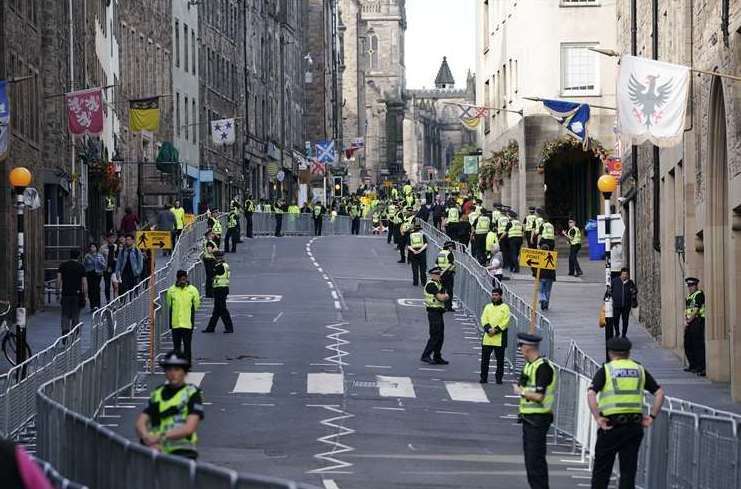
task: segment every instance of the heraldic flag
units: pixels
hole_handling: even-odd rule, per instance
[[[129,117],[129,127],[132,132],[137,133],[144,131],[155,132],[159,129],[160,117],[159,97],[152,97],[144,99],[130,100]]]
[[[553,117],[557,119],[562,126],[573,136],[583,143],[584,148],[587,149],[589,138],[588,129],[588,125],[590,118],[590,105],[558,100],[542,99],[544,106]]]

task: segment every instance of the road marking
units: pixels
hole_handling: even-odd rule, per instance
[[[283,316],[284,313],[282,311],[273,319],[273,323],[277,323],[279,319]]]
[[[335,366],[334,364],[328,363],[310,363],[309,366]]]
[[[323,274],[322,277],[323,279],[328,281],[329,279],[328,275],[327,274]]]
[[[311,251],[307,251],[307,255],[310,257],[313,257],[313,253],[312,255]]]
[[[398,411],[403,411],[407,410],[405,408],[389,407],[379,407],[375,406],[371,408],[374,409],[379,410]]]
[[[330,289],[334,289],[334,285],[333,283],[328,281],[327,284]]]
[[[335,299],[334,304],[335,309],[340,310],[342,309],[341,305],[339,301],[336,300]]]
[[[257,362],[253,365],[258,366],[282,366],[285,364],[281,362]]]
[[[307,376],[307,394],[344,394],[344,375],[341,373],[309,373]]]
[[[273,407],[276,405],[272,403],[242,403],[240,404],[244,406],[261,407]]]
[[[337,300],[339,298],[337,292],[333,290],[332,292],[331,290],[331,295],[333,299]]]
[[[193,385],[199,388],[206,374],[206,372],[189,372],[186,376],[185,382]]]
[[[417,369],[419,370],[426,371],[445,371],[445,369],[443,368],[429,368],[421,367]]]
[[[461,412],[448,411],[436,410],[435,413],[442,414],[461,415],[469,415],[469,413]]]
[[[461,382],[445,382],[445,387],[452,400],[457,401],[484,403],[489,402],[485,392],[480,384]]]
[[[201,365],[228,365],[228,362],[199,362],[196,364]]]
[[[366,368],[375,368],[384,369],[388,369],[392,368],[391,366],[375,365],[365,365]]]
[[[411,378],[407,377],[394,377],[377,375],[376,377],[379,389],[379,395],[382,397],[396,397],[415,398],[416,396]]]
[[[246,373],[240,372],[232,393],[252,393],[267,394],[271,392],[273,383],[274,373]]]
[[[328,479],[323,479],[322,481],[325,489],[339,489],[339,487],[335,482],[334,480]]]
[[[317,270],[321,273],[323,273],[323,269],[320,267],[318,267]]]

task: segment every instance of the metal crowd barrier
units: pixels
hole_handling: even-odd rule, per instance
[[[312,214],[306,213],[297,214],[283,213],[282,218],[281,234],[288,236],[314,236],[314,219]],[[332,217],[324,214],[322,224],[322,235],[340,235],[351,234],[351,228],[352,218],[340,215]],[[252,227],[253,235],[262,236],[270,236],[275,234],[276,228],[276,213],[255,212],[252,216]],[[372,230],[371,220],[361,218],[359,234],[364,235],[371,234]],[[245,217],[242,217],[241,228],[243,232],[246,228]]]

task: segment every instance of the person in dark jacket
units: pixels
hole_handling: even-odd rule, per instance
[[[434,206],[432,208],[433,222],[433,226],[438,229],[442,230],[442,221],[445,213],[445,209],[443,205],[439,202],[435,202]]]
[[[613,305],[613,312],[612,325],[615,337],[620,336],[620,322],[622,319],[622,336],[625,337],[628,329],[631,308],[637,307],[637,289],[635,284],[630,278],[630,273],[628,268],[622,268],[618,277],[613,277],[611,284],[611,293]]]

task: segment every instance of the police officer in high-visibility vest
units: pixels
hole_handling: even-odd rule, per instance
[[[504,211],[502,212],[496,224],[498,238],[500,249],[503,253],[505,268],[511,270],[512,269],[511,258],[510,243],[508,237],[508,230],[510,222],[509,218]]]
[[[202,332],[205,333],[213,333],[220,318],[223,321],[225,329],[224,333],[233,333],[234,331],[232,319],[227,307],[227,300],[229,292],[230,278],[230,267],[224,260],[223,253],[217,250],[214,254],[216,261],[214,267],[213,289],[214,299],[214,304],[211,317],[207,326]]]
[[[322,232],[323,218],[326,211],[323,205],[318,201],[314,205],[312,211],[312,216],[314,223],[314,236],[321,236]]]
[[[209,213],[208,223],[210,227],[210,230],[213,234],[213,240],[219,247],[221,243],[222,231],[222,227],[219,219],[219,215],[217,209]]]
[[[116,207],[116,198],[112,195],[107,195],[105,198],[105,205],[106,227],[106,232],[110,232],[114,231],[115,227],[114,220],[114,215]]]
[[[582,234],[580,229],[576,226],[576,222],[574,218],[570,218],[568,222],[569,227],[567,231],[562,231],[563,236],[567,239],[570,247],[569,258],[569,275],[580,277],[583,273],[578,261],[578,253],[581,247],[582,241]]]
[[[205,233],[204,250],[203,248],[202,259],[206,275],[205,294],[207,298],[213,298],[213,285],[214,267],[216,263],[216,259],[214,254],[218,249],[218,245],[213,241],[214,235],[210,230]]]
[[[495,245],[498,249],[498,238],[496,232],[491,227],[486,236],[485,241],[486,262],[490,261],[492,257],[492,253],[494,252]]]
[[[356,199],[351,204],[349,213],[352,220],[351,223],[351,234],[355,235],[359,235],[360,225],[360,221],[362,213],[362,209],[360,204]]]
[[[529,207],[529,212],[523,221],[524,237],[523,244],[527,247],[531,246],[532,235],[535,228],[535,224],[537,217],[535,211],[535,207]]]
[[[457,239],[458,235],[458,225],[460,221],[460,209],[451,198],[447,205],[445,217],[445,231],[448,236],[452,239]]]
[[[425,284],[424,294],[429,326],[429,338],[420,359],[424,363],[445,365],[449,363],[442,356],[441,352],[444,341],[444,324],[443,315],[445,311],[445,303],[448,299],[448,295],[445,291],[441,282],[442,269],[439,267],[435,267],[429,270],[430,280]]]
[[[539,229],[538,234],[538,248],[540,248],[544,245],[547,245],[550,250],[555,250],[555,227],[548,219],[544,217]]]
[[[486,261],[486,238],[491,228],[491,217],[487,210],[483,210],[479,216],[472,222],[473,234],[474,232],[472,249],[474,258],[478,260],[480,264],[484,265]]]
[[[253,215],[255,211],[255,206],[254,202],[249,195],[244,202],[243,211],[245,216],[246,226],[246,230],[245,230],[247,238],[253,238]]]
[[[445,242],[436,259],[436,266],[441,269],[441,282],[448,298],[445,302],[445,310],[449,312],[453,311],[452,303],[454,294],[455,262],[453,250],[457,247],[454,241]]]
[[[532,230],[530,246],[532,248],[538,248],[538,235],[541,229],[541,227],[544,221],[544,213],[541,208],[536,209],[537,216],[535,220],[535,224],[533,230]]]
[[[705,337],[705,296],[703,291],[698,288],[699,279],[692,277],[688,277],[684,280],[688,288],[688,295],[686,299],[684,339],[684,347],[686,356],[689,364],[685,371],[695,373],[700,376],[706,376]]]
[[[510,270],[514,273],[519,273],[520,269],[519,264],[519,256],[523,241],[523,224],[518,220],[516,215],[513,215],[508,226],[507,234],[511,256],[510,263],[511,267]]]
[[[518,384],[513,386],[514,392],[520,396],[519,419],[523,429],[523,447],[528,483],[532,489],[549,489],[548,477],[546,437],[553,420],[553,406],[557,381],[557,373],[549,361],[540,355],[539,348],[541,337],[520,332],[517,336],[519,349],[526,362],[523,368]]]
[[[285,205],[281,200],[277,200],[274,205],[273,208],[275,216],[275,237],[282,237],[282,230],[283,214],[287,209]]]
[[[488,376],[491,354],[495,353],[496,365],[495,379],[497,384],[503,383],[505,349],[507,345],[507,330],[509,326],[511,315],[509,306],[503,302],[501,287],[496,287],[491,291],[491,302],[484,307],[481,315],[480,324],[483,329],[480,378],[480,383],[484,384],[488,382]]]
[[[187,271],[179,270],[176,273],[176,283],[167,290],[166,297],[166,301],[169,311],[170,326],[173,343],[175,350],[182,352],[190,362],[192,355],[191,347],[195,313],[200,308],[200,294],[197,288],[189,283]]]
[[[147,406],[139,416],[136,422],[136,431],[139,438],[144,445],[166,454],[184,457],[195,460],[198,456],[197,447],[197,429],[204,416],[202,394],[199,388],[186,382],[186,377],[191,365],[190,361],[179,352],[173,351],[166,354],[158,363],[164,369],[167,382],[154,390],[151,394]]]
[[[591,489],[607,489],[610,483],[615,457],[619,455],[620,478],[618,488],[623,489],[634,489],[640,445],[644,435],[643,429],[649,427],[660,413],[664,398],[664,391],[645,368],[639,363],[629,358],[631,343],[626,337],[614,337],[607,341],[608,358],[611,360],[597,371],[587,392],[587,401],[593,417],[599,426],[595,448]],[[644,402],[644,390],[649,392],[655,396],[648,416],[643,414]]]
[[[394,226],[395,228],[394,217],[397,211],[396,205],[392,202],[388,202],[386,206],[385,212],[385,216],[387,229],[387,243],[391,243],[395,233]]]
[[[239,209],[232,207],[227,215],[227,230],[224,242],[224,252],[236,252],[238,237],[238,233],[237,228],[240,215]]]
[[[418,286],[427,282],[426,272],[427,256],[426,252],[427,248],[427,241],[419,223],[415,223],[412,231],[409,235],[409,243],[407,247],[408,255],[408,260],[412,269],[412,278],[413,286]]]
[[[400,259],[398,263],[406,263],[406,252],[409,240],[409,236],[413,228],[414,216],[414,210],[411,206],[404,209],[403,214],[400,210],[399,214],[401,221],[399,226],[398,249],[400,253]]]
[[[185,221],[185,210],[181,206],[180,200],[176,200],[171,210],[175,218],[175,225],[173,245],[174,246],[176,241],[179,237],[184,229]]]
[[[237,227],[236,231],[237,239],[237,243],[242,243],[241,236],[241,218],[242,210],[239,196],[235,196],[232,200],[230,204],[230,209],[235,209],[237,212]]]

